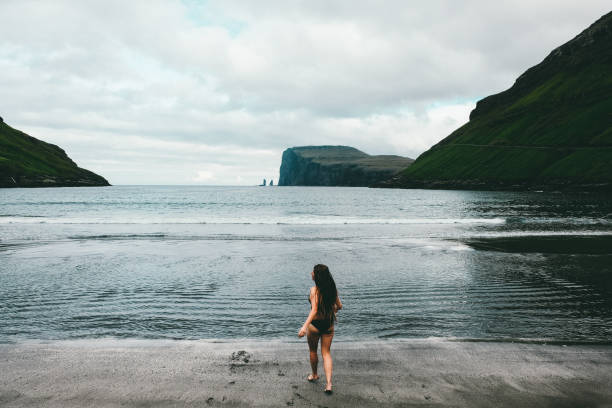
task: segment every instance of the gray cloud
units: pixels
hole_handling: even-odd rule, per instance
[[[179,183],[206,182],[250,184],[276,175],[282,150],[292,145],[319,144],[349,144],[371,153],[392,153],[416,156],[464,122],[476,99],[507,89],[516,77],[543,58],[555,47],[568,40],[609,10],[605,0],[566,4],[549,1],[530,2],[438,1],[416,5],[401,1],[311,1],[307,2],[195,1],[7,1],[0,2],[0,88],[2,92],[2,114],[8,123],[44,140],[60,144],[82,166],[105,174],[115,183]]]

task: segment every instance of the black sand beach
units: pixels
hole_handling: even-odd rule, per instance
[[[4,407],[77,407],[90,406],[115,407],[220,406],[234,407],[253,406],[377,407],[404,406],[434,407],[612,407],[612,346],[464,342],[433,340],[342,342],[334,344],[334,395],[328,396],[323,393],[324,380],[311,384],[304,379],[308,373],[307,346],[303,343],[263,342],[150,341],[144,340],[86,340],[42,343],[5,344],[0,346],[0,405]]]

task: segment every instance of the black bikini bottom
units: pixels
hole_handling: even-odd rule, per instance
[[[311,323],[319,332],[319,334],[330,334],[333,327],[328,321],[320,320],[312,320]]]

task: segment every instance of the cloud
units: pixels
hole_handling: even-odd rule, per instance
[[[578,3],[536,2],[437,1],[424,4],[410,4],[403,1],[328,1],[290,2],[268,1],[87,1],[0,1],[0,88],[2,92],[2,115],[8,123],[39,138],[60,144],[80,165],[106,175],[113,183],[159,183],[184,184],[207,182],[254,184],[278,171],[281,151],[290,146],[313,144],[349,144],[370,153],[389,153],[416,156],[466,121],[470,110],[477,99],[506,89],[526,69],[542,60],[554,47],[564,43],[609,10],[608,2],[595,0]]]
[[[196,182],[208,182],[214,180],[215,176],[214,172],[204,170],[206,171],[199,171],[198,170],[197,175],[193,180]]]

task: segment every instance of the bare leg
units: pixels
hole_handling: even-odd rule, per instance
[[[318,344],[320,336],[318,331],[313,325],[309,325],[307,333],[307,337],[310,355],[310,362],[312,373],[308,378],[309,381],[315,380],[319,378],[318,373],[318,356],[317,354]]]
[[[326,386],[325,390],[332,390],[332,376],[333,366],[331,354],[330,350],[334,333],[332,328],[332,332],[329,334],[325,334],[321,335],[321,351],[326,379]]]

